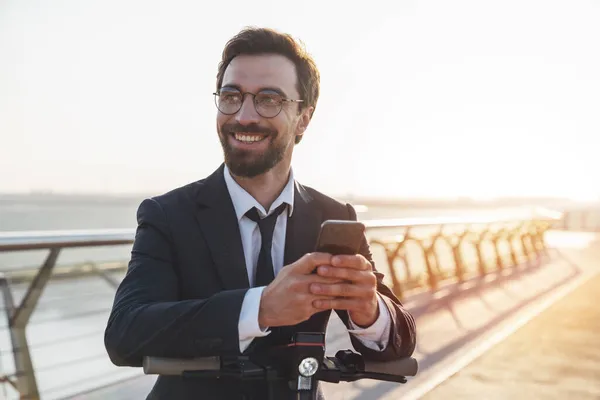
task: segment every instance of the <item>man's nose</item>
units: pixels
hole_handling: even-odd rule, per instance
[[[254,103],[254,98],[250,95],[246,95],[243,100],[242,105],[240,109],[236,115],[236,120],[239,124],[243,125],[247,125],[253,123],[258,123],[260,118],[259,114],[256,111]]]

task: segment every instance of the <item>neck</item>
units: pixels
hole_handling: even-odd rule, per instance
[[[283,160],[270,170],[263,174],[252,178],[242,177],[232,174],[233,179],[245,190],[252,196],[268,211],[275,200],[279,196],[289,180],[290,168],[291,165],[289,161]]]

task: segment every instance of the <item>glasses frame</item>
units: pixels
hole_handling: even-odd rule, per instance
[[[269,119],[277,117],[281,112],[283,108],[283,103],[301,103],[305,101],[301,99],[292,99],[286,98],[282,96],[282,102],[277,113],[277,114],[268,117],[263,115],[258,111],[256,101],[256,96],[262,92],[257,93],[247,92],[243,92],[237,89],[232,89],[232,91],[236,91],[241,94],[242,100],[238,109],[234,112],[230,113],[226,113],[222,111],[219,107],[218,102],[218,96],[220,96],[221,89],[213,93],[216,107],[217,107],[218,111],[225,115],[234,115],[239,112],[242,106],[247,95],[251,95],[253,98],[253,103],[255,110],[261,117]],[[277,94],[281,96],[278,92]]]

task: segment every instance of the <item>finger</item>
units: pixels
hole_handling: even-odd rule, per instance
[[[333,296],[323,294],[319,295],[320,294],[314,294],[308,293],[306,294],[301,295],[301,297],[298,297],[298,301],[304,305],[308,305],[312,306],[312,302],[319,300],[331,300],[336,298]]]
[[[323,284],[333,284],[344,283],[348,281],[338,278],[326,277],[320,276],[316,274],[310,274],[308,275],[298,276],[295,284],[289,287],[296,291],[306,293],[310,292],[310,285],[314,283]]]
[[[341,278],[325,276],[321,276],[317,274],[312,274],[301,277],[303,278],[303,282],[309,285],[313,283],[331,284],[348,282],[346,280],[342,278]]]
[[[375,291],[373,287],[346,283],[330,284],[324,284],[314,283],[310,285],[310,292],[316,295],[322,295],[348,297],[359,297],[369,298],[373,297]]]
[[[335,299],[331,296],[319,295],[308,294],[300,299],[300,304],[294,308],[296,313],[304,314],[304,317],[300,320],[304,320],[316,313],[323,311],[322,309],[318,309],[314,307],[313,303],[316,301],[325,301]]]
[[[324,265],[331,265],[331,254],[325,253],[316,252],[306,254],[293,264],[291,266],[295,272],[305,275],[313,272],[317,266]]]
[[[332,299],[317,299],[313,301],[313,307],[319,310],[324,310],[331,309],[353,311],[361,311],[365,309],[367,300],[360,298],[336,298]]]
[[[372,269],[370,262],[363,256],[359,254],[355,255],[337,255],[332,257],[331,261],[331,265],[338,267],[343,267],[355,269],[359,270],[363,270]]]
[[[365,284],[371,286],[375,286],[377,282],[376,276],[371,271],[363,270],[356,270],[348,268],[340,267],[319,266],[317,270],[317,275],[323,277],[343,279],[343,280],[361,284]]]

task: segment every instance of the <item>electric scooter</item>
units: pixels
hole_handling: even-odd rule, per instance
[[[286,380],[296,400],[317,400],[317,381],[334,383],[355,381],[361,379],[372,379],[403,384],[407,382],[407,377],[416,376],[418,369],[418,363],[414,358],[409,357],[389,362],[365,361],[362,355],[351,350],[339,350],[334,357],[325,356],[325,332],[301,332],[294,335],[289,344],[272,347],[267,351],[260,354],[225,357],[216,356],[190,359],[175,359],[155,357],[145,357],[143,363],[144,374],[177,375],[186,378],[228,378],[242,381],[257,380],[266,380],[269,387],[269,400],[275,400],[271,384],[276,381]]]

